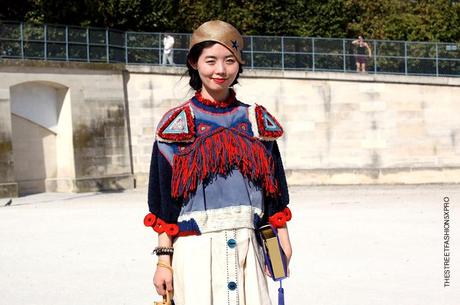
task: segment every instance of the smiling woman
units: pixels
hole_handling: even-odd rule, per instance
[[[226,99],[229,93],[228,89],[234,82],[239,73],[239,64],[233,54],[225,47],[218,43],[214,43],[213,45],[205,48],[203,48],[201,55],[197,61],[191,61],[194,59],[190,59],[193,69],[197,70],[202,83],[202,94],[205,98],[218,101]]]
[[[238,100],[232,87],[236,84],[244,62],[242,58],[243,39],[239,32],[230,24],[220,21],[209,21],[200,26],[193,34],[187,60],[190,86],[196,90],[194,97],[165,114],[158,127],[151,160],[148,200],[150,213],[144,218],[144,224],[154,229],[158,234],[158,246],[154,251],[159,257],[154,279],[155,288],[160,295],[174,294],[175,305],[204,304],[267,305],[271,303],[268,293],[263,253],[255,235],[255,230],[262,224],[268,222],[278,230],[281,245],[289,261],[292,253],[286,223],[292,214],[287,207],[289,196],[283,167],[276,140],[283,135],[282,125],[261,105],[248,105]]]

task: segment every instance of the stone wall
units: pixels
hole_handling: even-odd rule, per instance
[[[56,126],[52,128],[32,118],[26,118],[56,134],[56,144],[52,155],[56,158],[55,162],[59,172],[52,176],[36,183],[46,184],[46,191],[88,191],[132,188],[134,184],[130,159],[127,118],[125,108],[125,94],[122,68],[111,65],[71,64],[64,63],[18,62],[11,61],[0,64],[0,92],[4,92],[1,105],[2,125],[0,130],[4,148],[0,158],[3,164],[8,164],[6,170],[4,165],[0,169],[9,173],[0,178],[0,188],[5,190],[7,182],[16,182],[16,177],[11,177],[14,167],[11,154],[11,129],[12,123],[10,106],[15,86],[26,84],[17,97],[18,100],[27,99],[29,104],[34,101],[34,90],[27,90],[27,84],[34,84],[30,87],[48,86],[59,91],[55,94],[62,97],[61,106],[55,115],[59,118]]]
[[[10,120],[10,114],[9,91],[0,89],[0,198],[12,196],[17,194],[18,190],[13,171],[13,159],[12,136]]]
[[[193,91],[189,90],[188,81],[188,77],[182,77],[183,70],[176,68],[160,68],[161,70],[138,66],[140,67],[129,67],[129,81],[127,84],[127,90],[129,102],[129,109],[132,145],[133,167],[136,179],[138,185],[143,186],[147,184],[148,174],[153,143],[155,136],[155,132],[157,125],[163,114],[171,108],[179,105],[184,102],[192,95]]]
[[[285,135],[279,142],[290,184],[359,184],[394,183],[460,183],[460,123],[455,114],[460,112],[460,78],[409,77],[405,76],[331,73],[319,73],[286,71],[256,70],[244,71],[236,88],[238,98],[244,102],[264,104],[277,117],[284,127]],[[128,91],[133,139],[133,167],[139,183],[144,184],[148,172],[151,149],[156,125],[164,112],[169,108],[180,104],[192,95],[187,83],[189,78],[183,76],[184,69],[175,68],[128,66],[130,80],[128,84]]]
[[[379,75],[261,70],[248,70],[243,73],[235,89],[240,100],[247,103],[261,103],[276,116],[285,128],[285,135],[278,141],[290,184],[360,184],[383,183],[460,183],[460,122],[455,115],[460,112],[460,79],[386,75]],[[43,85],[58,90],[56,94],[61,99],[57,125],[43,126],[56,134],[56,153],[46,155],[55,156],[56,175],[45,179],[46,191],[85,191],[105,189],[123,189],[147,184],[150,159],[157,124],[167,110],[184,102],[193,95],[184,68],[174,67],[133,66],[97,64],[13,61],[0,62],[0,197],[18,193],[18,186],[14,171],[11,95],[15,86],[26,83],[17,99],[28,99],[29,106],[34,97],[26,88],[37,88]],[[46,120],[37,119],[32,123],[46,125],[53,114],[48,111]]]

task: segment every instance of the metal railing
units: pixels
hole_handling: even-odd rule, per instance
[[[36,25],[25,23],[0,21],[0,57],[5,58],[113,63],[161,65],[164,33],[142,32],[125,32],[112,29],[92,28],[61,25]],[[256,69],[267,69],[351,72],[355,71],[356,58],[354,46],[351,39],[318,38],[310,37],[244,36],[245,44],[243,55],[247,68]],[[367,72],[379,74],[393,74],[439,76],[460,76],[460,43],[422,42],[367,40],[372,50],[372,56],[366,58]],[[174,34],[174,65],[185,65],[186,56],[191,34]]]

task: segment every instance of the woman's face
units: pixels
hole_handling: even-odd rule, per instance
[[[194,68],[198,70],[199,75],[203,85],[203,91],[219,93],[229,89],[229,88],[237,76],[239,69],[239,64],[233,54],[225,47],[219,43],[215,43],[214,45],[203,49]]]

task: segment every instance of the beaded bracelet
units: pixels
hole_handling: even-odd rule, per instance
[[[162,255],[173,255],[174,249],[173,247],[157,247],[152,251],[152,255],[156,254],[157,256]]]

